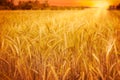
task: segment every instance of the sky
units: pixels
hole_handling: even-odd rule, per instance
[[[110,4],[115,4],[113,5],[120,3],[120,0],[48,0],[48,2],[50,5],[63,6],[93,6],[97,4],[100,4],[108,2]],[[20,0],[13,0],[16,2],[14,3],[18,3]],[[43,2],[46,0],[39,0],[37,1]],[[21,0],[22,1],[29,1],[31,0]],[[32,0],[31,1],[35,1],[36,0]]]

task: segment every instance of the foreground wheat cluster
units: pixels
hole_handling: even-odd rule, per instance
[[[61,11],[63,10],[52,11],[48,10],[40,11],[0,11],[0,80],[120,80],[120,16],[119,11],[105,11],[107,10],[102,11],[92,9],[94,10],[67,10]]]

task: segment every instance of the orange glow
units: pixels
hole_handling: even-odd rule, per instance
[[[50,5],[61,6],[84,6],[95,7],[104,8],[102,7],[106,8],[109,6],[107,5],[113,4],[111,5],[115,5],[119,3],[120,3],[120,0],[48,0],[48,2]],[[17,4],[18,4],[19,1],[36,1],[34,0],[14,0],[14,3]],[[42,3],[43,2],[46,0],[37,0]]]
[[[48,0],[48,1],[50,5],[63,6],[74,6],[75,5],[75,1],[73,0]]]

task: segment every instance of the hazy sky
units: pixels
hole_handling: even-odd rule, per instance
[[[64,6],[70,6],[68,5],[73,6],[80,6],[78,5],[83,6],[92,6],[92,5],[101,3],[108,2],[111,4],[115,4],[120,3],[120,0],[48,0],[49,4],[51,5]],[[30,0],[14,0],[16,4],[18,1],[30,1]],[[44,0],[37,0],[41,2],[46,1]],[[32,0],[31,1],[35,1],[36,0]]]

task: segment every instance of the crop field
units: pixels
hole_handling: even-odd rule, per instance
[[[120,80],[120,11],[114,10],[113,11],[98,9],[87,9],[83,10],[35,10],[37,11],[32,10],[18,11],[20,10],[14,11],[0,11],[0,80]]]

